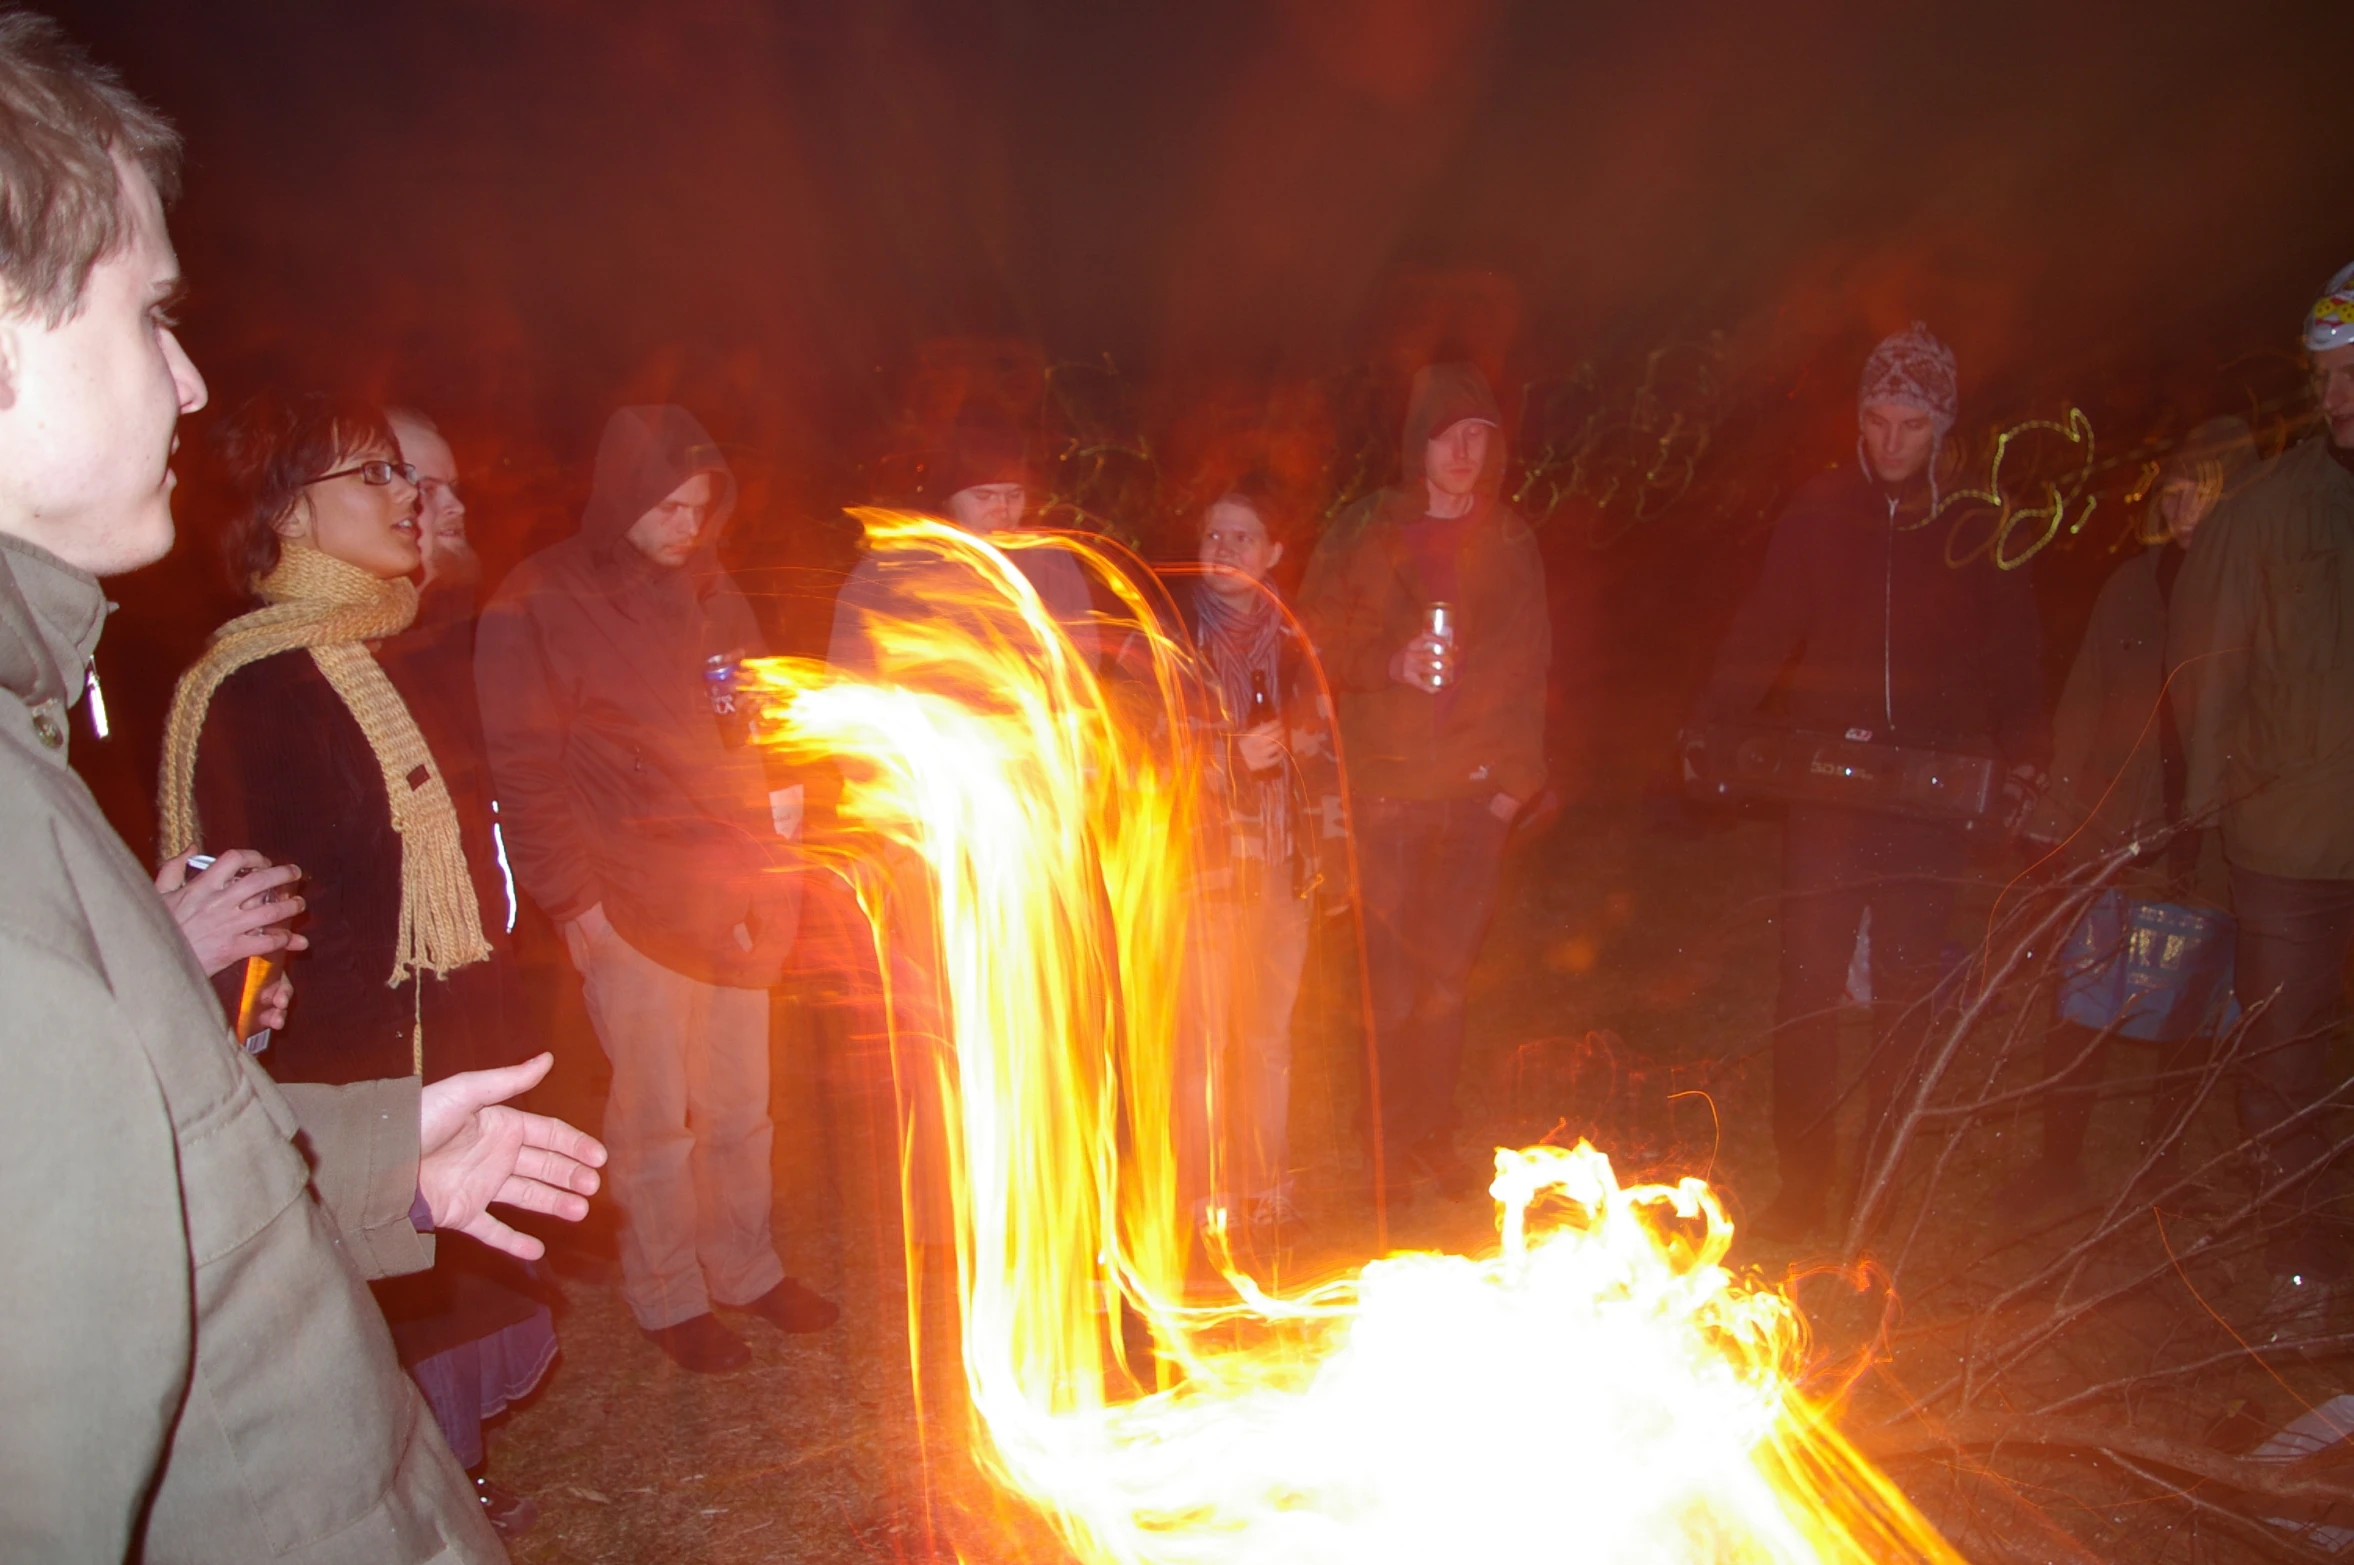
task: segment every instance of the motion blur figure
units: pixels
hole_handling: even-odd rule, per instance
[[[2186,818],[2187,760],[2164,678],[2169,609],[2191,541],[2209,512],[2245,477],[2257,458],[2248,424],[2226,415],[2200,424],[2167,456],[2142,521],[2143,550],[2110,574],[2098,596],[2054,715],[2050,786],[2030,815],[2023,834],[2065,866],[2083,866],[2140,843],[2151,844],[2113,884],[2124,895],[2228,911],[2229,894],[2214,822]],[[2172,1129],[2196,1084],[2193,1072],[2219,1018],[2202,1013],[2148,1018],[2056,1019],[2045,1039],[2045,1068],[2053,1083],[2043,1096],[2040,1157],[1997,1201],[1998,1209],[2017,1218],[2086,1193],[2080,1160],[2111,1038],[2121,1031],[2159,1046],[2143,1152],[2157,1155],[2148,1183],[2161,1189],[2173,1170]]]
[[[207,399],[170,319],[180,274],[162,218],[180,153],[175,133],[40,17],[0,15],[0,203],[12,216],[0,277],[0,835],[12,857],[0,894],[0,1191],[10,1218],[0,1295],[0,1559],[385,1565],[502,1560],[500,1540],[405,1374],[364,1279],[431,1265],[436,1228],[461,1231],[529,1257],[540,1248],[490,1215],[494,1199],[579,1218],[602,1150],[569,1126],[495,1105],[541,1078],[548,1061],[420,1086],[413,1077],[332,1087],[275,1084],[234,1043],[191,946],[66,759],[68,722],[108,610],[99,578],[159,562],[171,548],[174,427]]]
[[[429,623],[449,615],[471,616],[483,572],[467,533],[467,511],[460,489],[458,466],[453,449],[434,420],[413,408],[395,407],[385,411],[402,459],[417,474],[419,543],[422,557],[420,587],[423,598],[419,618]]]
[[[1011,542],[1024,531],[1035,486],[1025,436],[1003,417],[986,411],[967,410],[951,428],[940,447],[926,456],[923,505],[975,537]],[[954,612],[959,596],[970,590],[959,566],[945,565],[930,555],[867,552],[838,593],[828,656],[830,666],[858,676],[873,671],[872,639],[878,622]],[[1047,545],[1015,548],[1008,551],[1083,660],[1093,662],[1100,651],[1091,592],[1076,559],[1063,549]]]
[[[749,1364],[749,1348],[711,1313],[714,1305],[761,1315],[786,1332],[815,1331],[835,1321],[838,1309],[786,1275],[772,1241],[773,1127],[769,1112],[770,996],[794,948],[800,903],[790,786],[771,789],[760,752],[744,743],[731,706],[734,666],[764,651],[751,609],[716,554],[736,499],[735,479],[718,447],[693,415],[673,405],[619,409],[606,424],[579,533],[518,565],[486,607],[477,638],[477,682],[505,840],[516,879],[562,932],[613,1075],[604,1123],[623,1220],[620,1242],[624,1296],[641,1330],[684,1368],[710,1374]]]
[[[2262,1138],[2274,1178],[2313,1175],[2327,1158],[2334,1134],[2325,1115],[2288,1123],[2324,1096],[2354,930],[2354,264],[2338,272],[2308,313],[2303,334],[2323,429],[2260,467],[2201,527],[2176,588],[2167,652],[2188,766],[2186,807],[2194,818],[2218,817],[2238,930],[2234,984],[2243,1006],[2269,1002],[2251,1026],[2251,1062],[2238,1099],[2242,1131]],[[2321,1172],[2269,1212],[2272,1294],[2259,1328],[2271,1335],[2313,1335],[2347,1276],[2348,1247],[2342,1223],[2321,1217],[2339,1182]]]
[[[1293,1018],[1317,910],[1336,912],[1349,905],[1346,835],[1329,708],[1315,658],[1267,579],[1285,551],[1271,496],[1247,486],[1223,496],[1204,513],[1198,548],[1201,573],[1175,590],[1183,621],[1208,679],[1207,798],[1202,867],[1193,910],[1200,969],[1191,975],[1180,1111],[1201,1120],[1202,1089],[1214,1075],[1224,1116],[1218,1139],[1228,1177],[1222,1188],[1199,1192],[1228,1205],[1237,1220],[1265,1228],[1295,1215],[1288,1147]],[[1200,1147],[1207,1130],[1180,1138]]]
[[[1777,685],[1786,689],[1782,715],[1793,728],[1858,741],[1992,756],[2012,766],[2010,810],[2023,810],[2049,749],[2038,662],[2039,631],[2025,570],[1947,564],[1947,525],[1936,519],[1939,456],[1958,415],[1958,376],[1953,353],[1919,322],[1879,343],[1860,376],[1856,458],[1805,482],[1776,523],[1762,572],[1731,624],[1705,702],[1716,722],[1750,721]],[[1964,825],[1833,805],[1791,804],[1785,824],[1779,991],[1773,1052],[1773,1117],[1782,1188],[1752,1226],[1763,1238],[1798,1241],[1821,1228],[1836,1170],[1840,1006],[1864,913],[1869,909],[1873,1040],[1867,1068],[1865,1158],[1915,1064],[1926,1021],[1915,1009],[1934,983],[1970,841]]]
[[[165,848],[177,852],[209,840],[243,843],[307,871],[306,949],[286,958],[297,998],[258,1056],[277,1081],[338,1084],[415,1075],[429,1084],[463,1071],[516,1064],[534,1051],[521,1019],[467,646],[443,626],[419,626],[420,490],[382,413],[368,405],[317,397],[249,402],[218,434],[243,503],[228,532],[233,578],[261,601],[253,612],[221,627],[178,687],[166,731],[161,813]],[[549,1310],[519,1266],[466,1240],[456,1240],[427,1274],[375,1284],[405,1366],[427,1396],[445,1440],[476,1481],[494,1525],[511,1534],[530,1524],[532,1505],[486,1478],[482,1423],[536,1388],[558,1348]],[[230,972],[221,993],[228,1015],[237,1015],[242,986]]]
[[[1428,365],[1414,377],[1404,431],[1401,482],[1362,501],[1331,524],[1312,559],[1302,590],[1303,615],[1336,696],[1358,853],[1380,1112],[1366,1129],[1380,1138],[1384,1183],[1400,1189],[1424,1181],[1453,1196],[1476,1190],[1487,1176],[1461,1158],[1452,1144],[1469,975],[1492,913],[1511,822],[1544,784],[1544,719],[1550,633],[1543,563],[1528,525],[1499,497],[1506,453],[1500,415],[1486,377],[1470,363]],[[1432,607],[1444,603],[1452,619],[1445,638],[1431,633]]]

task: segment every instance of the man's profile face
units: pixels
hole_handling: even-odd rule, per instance
[[[441,435],[401,417],[392,421],[401,459],[418,471],[420,542],[429,560],[438,551],[465,548],[467,540],[465,523],[466,509],[458,489],[459,476],[452,449]]]
[[[1479,483],[1496,430],[1492,424],[1480,419],[1462,419],[1430,438],[1426,444],[1424,471],[1428,483],[1443,494],[1459,497],[1472,494]]]
[[[1859,427],[1866,458],[1874,474],[1884,483],[1904,483],[1920,475],[1928,464],[1935,437],[1935,425],[1929,413],[1903,402],[1877,402],[1866,405],[1859,413]]]
[[[2319,351],[2312,354],[2312,369],[2317,397],[2333,444],[2342,449],[2354,450],[2354,343]]]
[[[624,536],[652,564],[672,570],[683,566],[693,557],[710,527],[718,492],[718,479],[709,471],[694,474],[639,518]]]
[[[162,558],[172,544],[171,496],[177,419],[205,406],[206,385],[176,338],[170,313],[181,280],[157,193],[143,169],[116,159],[128,229],[126,242],[92,269],[78,312],[53,328],[36,317],[13,315],[0,322],[6,342],[4,396],[0,396],[0,527],[98,576],[123,573]]]
[[[1018,483],[994,483],[972,486],[959,490],[948,496],[947,505],[950,519],[967,531],[982,535],[1019,527],[1026,513],[1027,487]]]

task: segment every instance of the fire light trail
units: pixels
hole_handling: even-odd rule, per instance
[[[1222,1256],[1229,1296],[1207,1306],[1185,1296],[1191,1216],[1178,1188],[1175,1040],[1185,983],[1194,771],[1185,650],[1148,630],[1126,676],[1098,680],[1005,553],[932,520],[862,512],[871,545],[920,561],[937,613],[875,628],[877,677],[853,683],[812,662],[772,659],[749,669],[764,739],[792,756],[841,763],[846,838],[835,859],[872,919],[899,1026],[931,1016],[895,1049],[905,1102],[931,1094],[949,1188],[971,1442],[986,1472],[1044,1514],[1090,1565],[1320,1565],[1556,1558],[1603,1561],[1953,1560],[1919,1514],[1794,1389],[1805,1332],[1786,1297],[1740,1284],[1723,1266],[1731,1224],[1701,1181],[1623,1189],[1591,1147],[1498,1153],[1501,1248],[1488,1258],[1396,1253],[1305,1297],[1272,1297]],[[1105,1391],[1121,1352],[1111,1291],[1151,1326],[1163,1389],[1123,1400]],[[1101,553],[1075,540],[1012,539],[1013,547],[1069,547],[1147,628],[1150,606]]]

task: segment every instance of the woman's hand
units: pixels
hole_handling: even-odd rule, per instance
[[[302,897],[281,891],[301,879],[301,870],[295,865],[272,865],[265,856],[251,849],[232,849],[191,877],[186,854],[167,861],[155,875],[155,886],[208,977],[255,956],[308,948],[307,938],[284,926],[307,905]]]

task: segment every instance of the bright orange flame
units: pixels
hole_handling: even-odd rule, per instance
[[[951,1187],[963,1358],[976,1453],[994,1478],[1050,1516],[1078,1555],[1102,1565],[1449,1561],[1571,1556],[1597,1560],[1845,1561],[1955,1558],[1917,1513],[1794,1389],[1804,1330],[1787,1297],[1738,1283],[1722,1265],[1732,1227],[1702,1181],[1622,1189],[1592,1147],[1497,1152],[1501,1248],[1487,1259],[1397,1253],[1304,1297],[1272,1297],[1221,1255],[1233,1297],[1209,1308],[1184,1301],[1191,1216],[1176,1187],[1174,1043],[1186,970],[1195,769],[1184,649],[1157,632],[1150,603],[1098,547],[1079,540],[1003,539],[1007,548],[1070,548],[1141,626],[1127,676],[1096,678],[1003,549],[926,518],[861,512],[871,547],[920,563],[932,614],[874,626],[876,677],[854,682],[797,659],[753,665],[764,739],[794,756],[844,764],[842,870],[873,920],[886,973],[933,988],[941,1039],[894,1052],[944,1108],[936,1127]],[[1114,1291],[1152,1326],[1165,1388],[1122,1402],[1104,1390],[1121,1350],[1103,1304]]]

